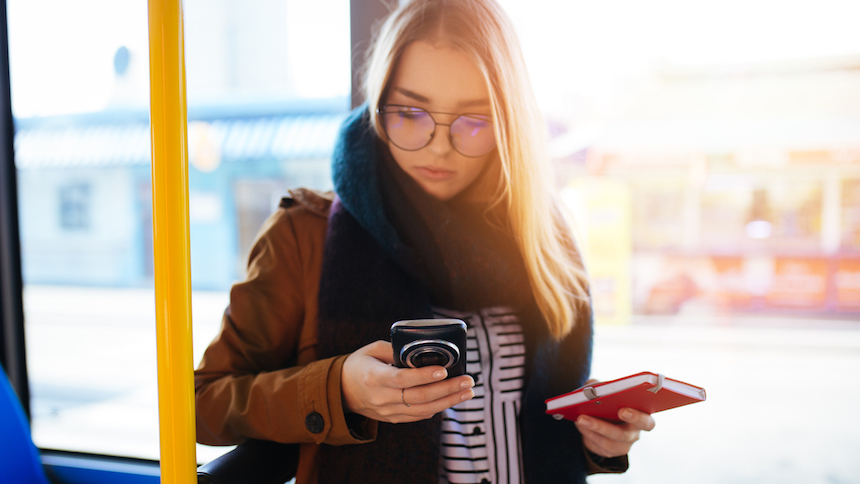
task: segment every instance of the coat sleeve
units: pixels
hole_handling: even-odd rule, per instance
[[[374,440],[376,431],[375,422],[350,416],[348,425],[342,402],[340,379],[344,356],[314,361],[316,340],[302,341],[302,327],[310,317],[315,325],[316,299],[326,219],[297,206],[278,210],[264,225],[250,253],[246,280],[232,286],[230,304],[224,314],[220,331],[207,349],[195,374],[196,421],[198,442],[211,445],[232,445],[251,439],[269,440],[284,443],[322,443],[337,445],[360,443]]]

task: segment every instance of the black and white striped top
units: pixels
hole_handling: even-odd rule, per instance
[[[467,372],[475,378],[474,398],[443,411],[440,483],[445,484],[518,484],[523,482],[521,451],[518,421],[522,395],[525,354],[522,330],[516,314],[508,307],[492,307],[473,313],[464,313],[438,309],[433,314],[438,318],[458,318],[467,322]]]

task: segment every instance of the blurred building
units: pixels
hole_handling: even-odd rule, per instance
[[[36,120],[19,120],[16,136],[16,158],[20,198],[22,250],[25,282],[35,284],[70,284],[120,286],[144,286],[152,284],[152,249],[150,132],[145,113],[140,113],[136,122],[125,112],[121,120],[113,119],[110,112]],[[192,286],[197,289],[224,289],[244,274],[245,258],[258,229],[290,187],[306,186],[330,189],[330,156],[348,99],[269,105],[264,109],[215,107],[191,112],[189,127],[189,216],[191,231]]]
[[[860,63],[860,58],[831,58],[709,68],[675,68],[665,65],[631,93],[625,108],[600,126],[588,126],[555,139],[553,148],[566,181],[594,177],[623,181],[628,193],[632,231],[629,237],[632,260],[627,283],[632,289],[633,312],[641,314],[673,314],[702,308],[711,311],[846,315],[860,312]],[[586,225],[598,227],[592,212]]]
[[[326,0],[311,4],[297,0],[259,0],[250,5],[239,0],[194,0],[185,2],[185,44],[188,102],[189,194],[192,288],[224,290],[244,275],[245,258],[259,228],[289,188],[303,186],[330,190],[330,157],[339,127],[350,105],[349,10],[343,0]],[[145,45],[117,46],[113,61],[114,80],[105,109],[89,113],[16,119],[16,149],[24,279],[27,284],[61,284],[143,288],[152,284],[152,236],[149,107],[149,61]]]

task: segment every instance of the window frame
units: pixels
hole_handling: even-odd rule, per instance
[[[2,0],[0,12],[0,330],[0,359],[19,398],[26,415],[30,418],[30,390],[27,372],[24,324],[23,291],[16,165],[14,155],[14,139],[15,127],[11,104],[7,4],[6,0]],[[158,461],[81,453],[69,451],[40,449],[43,464],[50,475],[62,483],[142,483],[158,483],[160,474]],[[379,22],[396,4],[396,0],[390,0],[386,3],[375,0],[350,0],[351,47],[352,107],[361,104],[358,73],[363,56],[359,55],[365,51],[372,38],[372,32]]]

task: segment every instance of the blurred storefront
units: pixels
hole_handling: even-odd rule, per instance
[[[592,132],[599,133],[582,146],[569,145],[571,154],[557,156],[557,165],[565,174],[565,184],[576,188],[592,176],[622,184],[628,190],[631,221],[629,272],[615,281],[622,285],[629,276],[633,314],[774,313],[782,316],[856,318],[860,310],[860,88],[860,59],[839,58],[698,70],[664,68],[654,74],[627,108]],[[593,223],[593,212],[585,218],[588,231],[607,230],[600,238],[622,240],[626,234]],[[563,135],[553,143],[566,143]]]
[[[24,275],[28,284],[78,284],[91,286],[148,287],[152,284],[152,238],[149,127],[145,112],[136,117],[124,112],[120,123],[117,113],[104,112],[44,118],[19,119],[15,140],[19,182]],[[303,102],[272,102],[260,107],[219,105],[192,109],[189,118],[189,217],[191,229],[191,267],[193,289],[224,290],[244,275],[247,254],[259,228],[290,188],[303,186],[330,190],[330,158],[339,126],[346,115],[347,99],[333,99]]]

